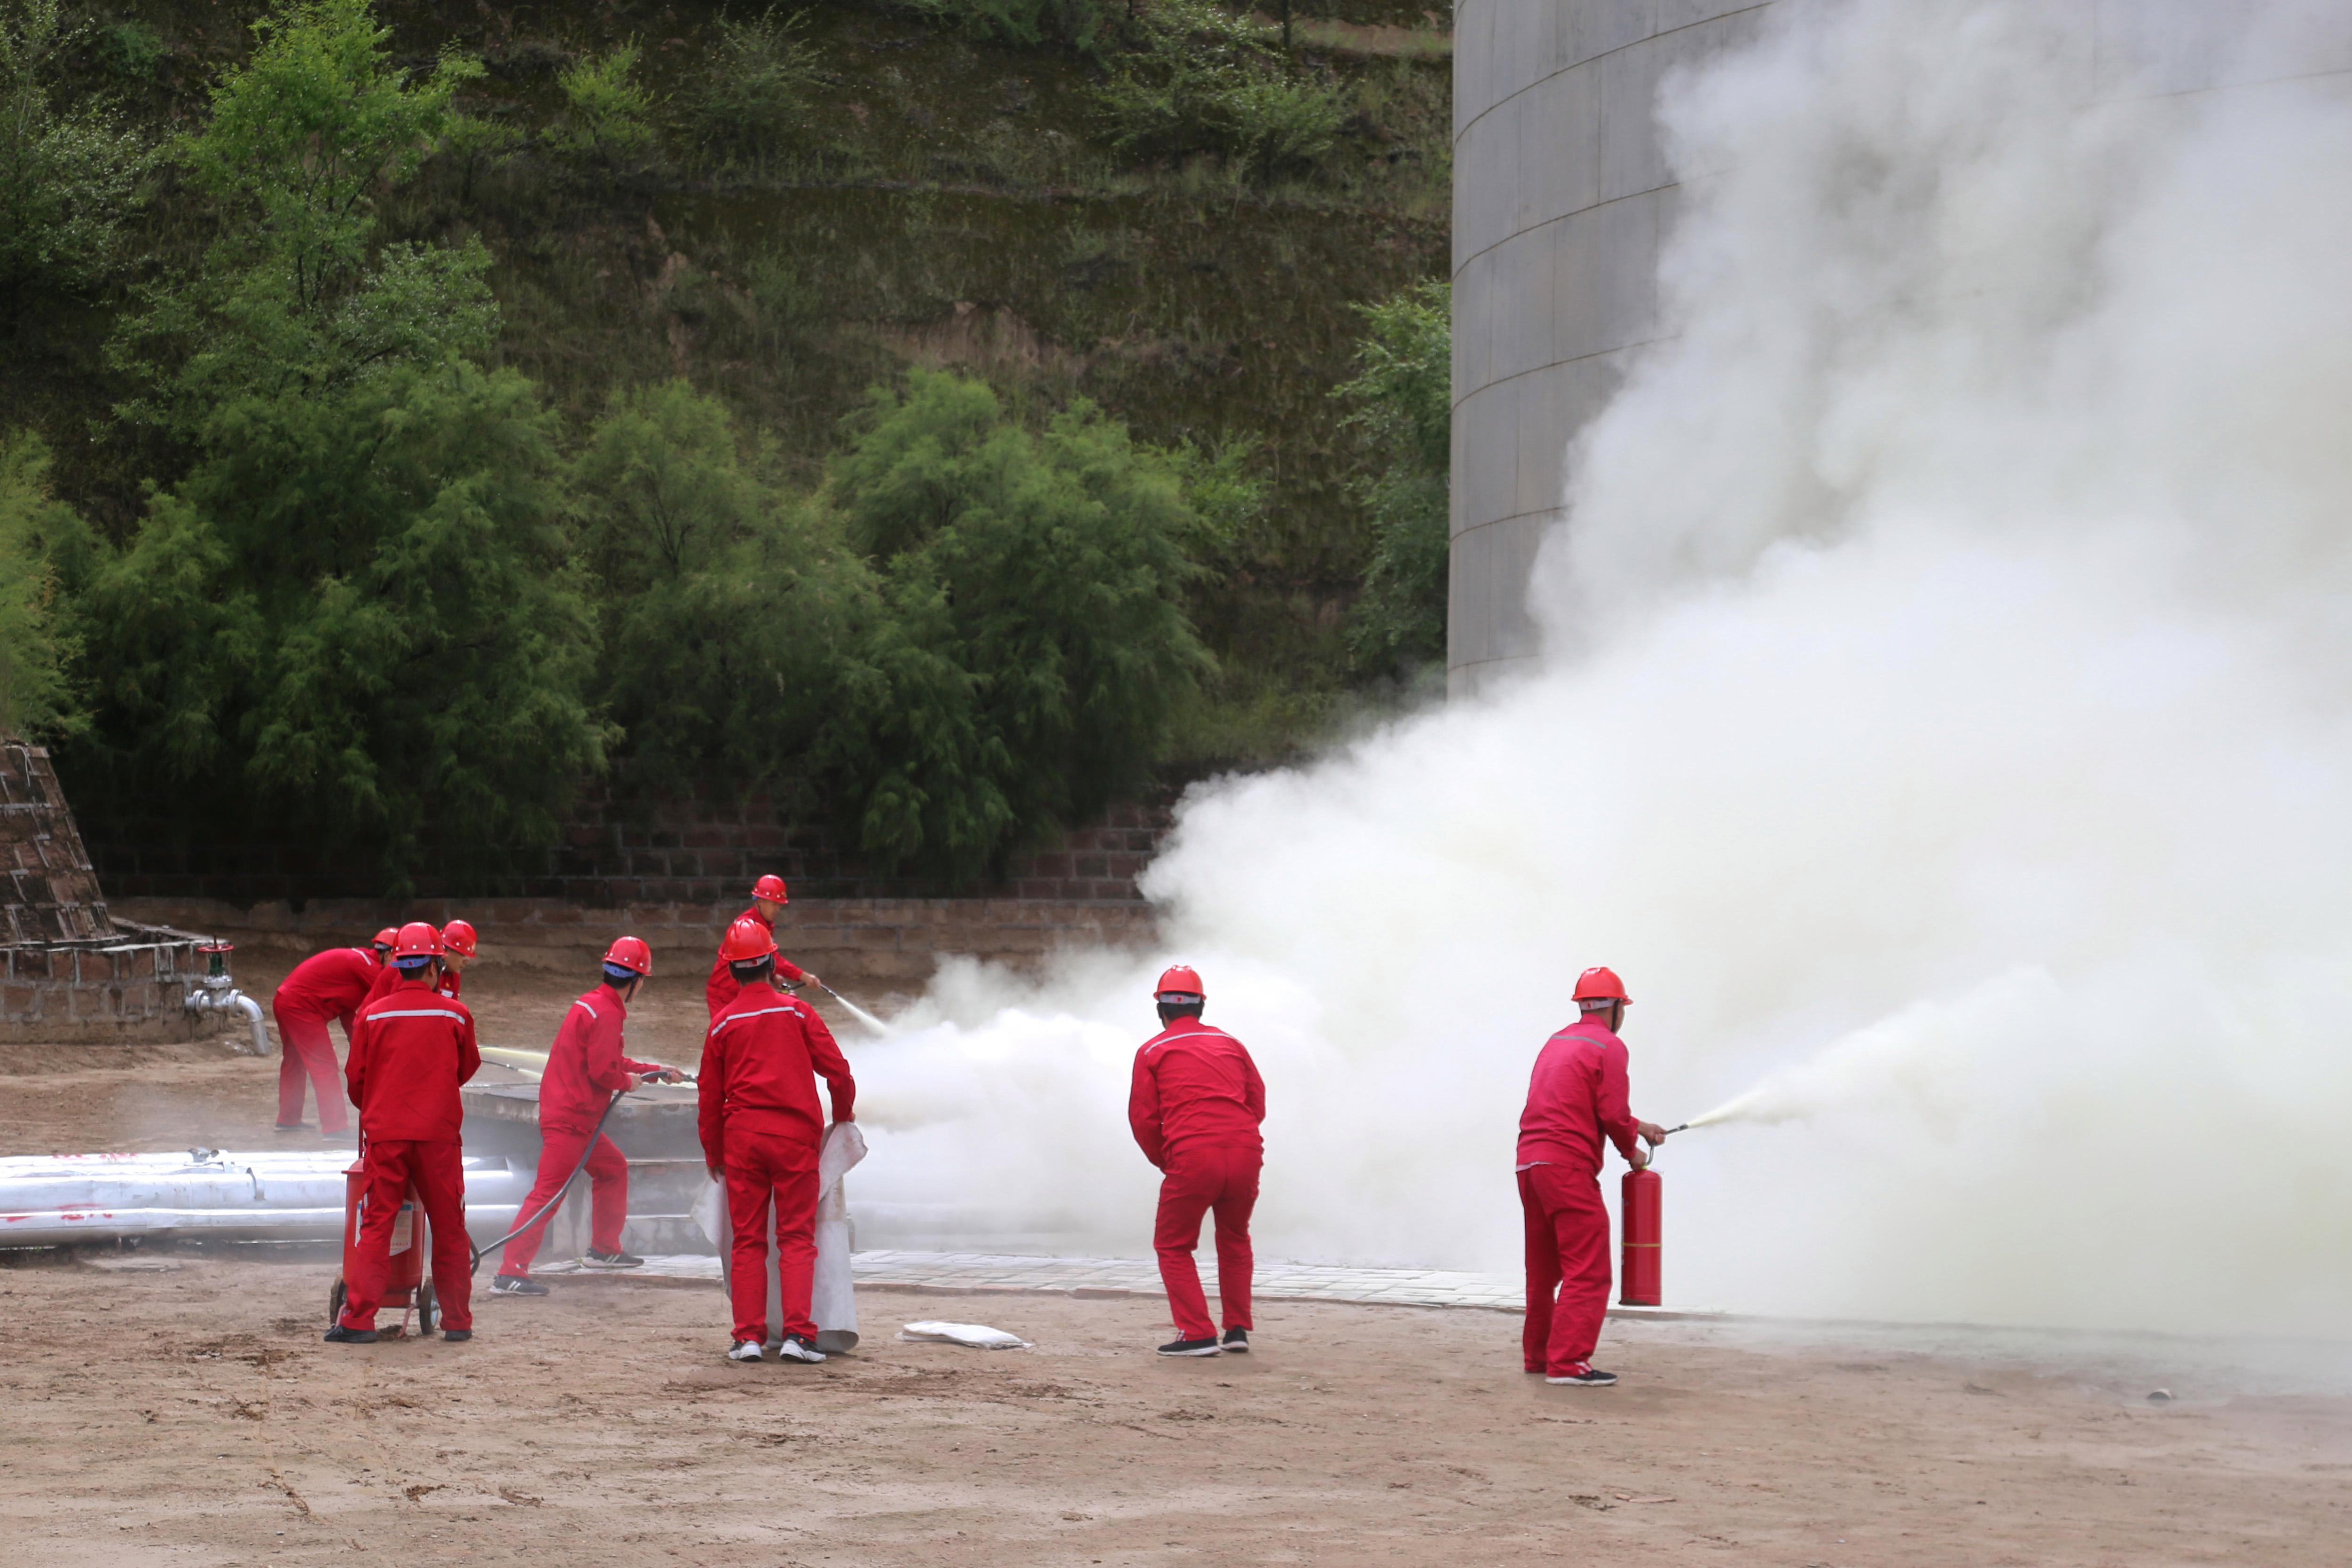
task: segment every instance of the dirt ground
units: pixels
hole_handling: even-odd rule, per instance
[[[2352,1556],[2352,1399],[2176,1379],[2177,1402],[2150,1405],[2151,1375],[2103,1357],[1923,1352],[1881,1336],[1838,1343],[1733,1325],[1612,1324],[1601,1360],[1626,1378],[1612,1391],[1552,1389],[1517,1372],[1517,1318],[1490,1312],[1267,1303],[1250,1356],[1170,1363],[1150,1352],[1170,1332],[1160,1300],[865,1291],[862,1349],[818,1368],[725,1364],[724,1313],[715,1288],[620,1279],[562,1280],[543,1301],[481,1300],[473,1343],[321,1344],[331,1252],[225,1248],[0,1258],[0,1537],[47,1565],[343,1562],[761,1565],[1622,1563],[1790,1565],[2343,1565]],[[269,1145],[276,1065],[198,1047],[134,1051],[16,1050],[0,1062],[0,1152]],[[468,987],[490,1038],[542,1045],[575,984],[486,971]],[[631,1018],[635,1049],[686,1062],[699,1031],[698,978],[670,977]],[[898,1325],[928,1316],[991,1322],[1034,1341],[1033,1350],[988,1352],[896,1342]]]

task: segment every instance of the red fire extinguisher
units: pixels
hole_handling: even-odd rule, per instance
[[[385,1340],[404,1337],[409,1308],[415,1308],[423,1331],[429,1333],[439,1326],[438,1310],[432,1286],[425,1277],[430,1229],[413,1186],[404,1194],[392,1230],[386,1283],[379,1306],[402,1309],[401,1323],[378,1329]],[[363,1221],[367,1175],[363,1158],[346,1170],[346,1203],[342,1268],[331,1289],[329,1323],[340,1323],[347,1294],[347,1281],[356,1268],[359,1237]]]
[[[1627,1171],[1621,1188],[1622,1260],[1620,1304],[1629,1306],[1662,1306],[1661,1233],[1663,1181],[1654,1168]]]

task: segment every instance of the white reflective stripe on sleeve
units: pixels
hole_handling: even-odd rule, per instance
[[[593,1019],[599,1016],[595,1010],[584,998],[575,999],[572,1005],[589,1012]]]
[[[380,1020],[398,1018],[443,1018],[461,1022],[465,1021],[465,1015],[444,1009],[422,1009],[377,1012],[368,1016],[373,1019]]]

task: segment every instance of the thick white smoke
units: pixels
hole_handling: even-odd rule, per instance
[[[864,1058],[880,1136],[858,1195],[963,1232],[1142,1251],[1152,1184],[1120,1121],[1128,1058],[1150,1028],[1149,982],[1167,955],[1202,965],[1218,1020],[1257,1052],[1272,1099],[1260,1247],[1266,1255],[1508,1269],[1518,1257],[1511,1146],[1528,1067],[1583,965],[1607,962],[1629,980],[1636,1110],[1671,1123],[1752,1089],[1745,1115],[1667,1146],[1669,1298],[1751,1310],[2026,1323],[2340,1334],[2352,1280],[2352,100],[2312,64],[2346,65],[2342,7],[2046,5],[2032,0],[1786,0],[1758,47],[1669,85],[1662,107],[1685,200],[1660,283],[1676,337],[1640,367],[1573,456],[1573,511],[1534,589],[1550,647],[1542,671],[1498,697],[1403,723],[1318,766],[1196,791],[1149,885],[1169,911],[1170,954],[1088,960],[1005,1013],[1006,981],[960,971],[926,1003],[943,1022]]]

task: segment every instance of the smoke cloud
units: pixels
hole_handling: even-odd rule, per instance
[[[1639,365],[1570,455],[1572,515],[1540,561],[1533,599],[1549,640],[1540,670],[1500,695],[1404,721],[1313,766],[1195,790],[1148,888],[1166,910],[1170,952],[1073,960],[1035,990],[969,968],[943,975],[901,1039],[861,1058],[881,1135],[857,1185],[879,1228],[942,1241],[1141,1252],[1153,1177],[1125,1137],[1125,1079],[1159,964],[1181,955],[1204,970],[1211,1016],[1250,1044],[1269,1083],[1268,1168],[1257,1229],[1264,1256],[1510,1269],[1519,1255],[1512,1144],[1528,1068],[1582,966],[1606,962],[1628,979],[1635,1110],[1668,1124],[1718,1105],[1738,1113],[1666,1146],[1669,1300],[1822,1316],[2339,1335],[2352,1281],[2352,98],[2316,70],[2352,63],[2342,7],[1784,0],[1758,46],[1668,83],[1659,109],[1685,191],[1659,285],[1674,335]]]

